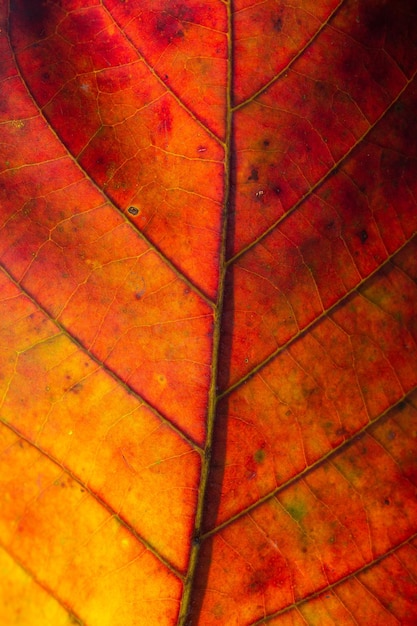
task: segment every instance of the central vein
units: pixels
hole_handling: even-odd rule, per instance
[[[192,599],[196,583],[196,571],[202,546],[200,539],[202,531],[211,461],[212,449],[218,396],[217,391],[217,381],[219,362],[222,313],[223,309],[226,271],[226,249],[229,207],[231,187],[232,129],[232,86],[233,64],[232,58],[233,52],[232,8],[231,0],[227,4],[227,12],[228,28],[227,32],[228,50],[228,65],[226,81],[226,129],[224,149],[224,185],[223,190],[224,196],[221,220],[219,260],[219,278],[217,299],[214,311],[214,319],[211,376],[207,410],[207,430],[206,441],[202,457],[201,472],[195,522],[193,542],[191,548],[189,566],[185,582],[178,623],[183,626],[193,621],[191,613],[193,608]]]

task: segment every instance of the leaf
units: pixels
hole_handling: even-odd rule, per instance
[[[201,0],[12,0],[11,6],[1,0],[1,202],[0,272],[1,510],[0,519],[1,623],[13,625],[240,625],[415,624],[417,620],[417,445],[417,209],[417,132],[416,128],[417,10],[412,0],[303,0],[295,3]]]

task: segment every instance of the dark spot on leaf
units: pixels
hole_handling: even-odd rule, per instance
[[[162,35],[166,35],[170,41],[176,34],[178,30],[178,26],[176,21],[170,16],[164,13],[156,20],[156,29],[158,33]]]
[[[273,27],[276,32],[281,32],[283,24],[282,20],[279,16],[278,18],[273,18],[272,23],[273,21]]]
[[[366,242],[368,238],[368,234],[366,230],[364,229],[359,233],[359,237],[362,243],[364,243]]]
[[[328,89],[328,87],[323,81],[317,80],[314,85],[315,90],[316,90],[320,93],[326,92]]]
[[[263,142],[263,144],[266,148],[267,147],[270,145],[270,141],[267,139],[266,138]]]
[[[248,180],[258,181],[259,178],[258,171],[256,168],[252,167],[250,177],[249,175]]]
[[[145,281],[143,277],[140,277],[138,281],[138,286],[136,286],[135,297],[139,301],[146,292],[146,286]]]
[[[75,394],[79,394],[83,387],[83,384],[81,383],[76,383],[76,384],[71,387],[70,387],[69,391]]]
[[[11,2],[11,13],[17,15],[19,20],[20,24],[30,32],[32,32],[36,37],[43,38],[46,33],[46,26],[51,8],[45,0],[22,0],[19,2],[15,0]]]
[[[139,213],[139,209],[135,207],[131,206],[128,209],[128,213],[134,216],[138,215]]]
[[[184,31],[182,30],[181,21],[180,21],[183,16],[183,12],[180,7],[175,10],[176,15],[163,11],[156,20],[155,29],[156,36],[167,44],[171,43],[175,39],[180,39],[184,37]]]
[[[255,452],[254,457],[253,457],[256,463],[259,464],[263,463],[266,457],[266,455],[265,451],[261,448]]]
[[[384,500],[384,504],[387,506],[391,505],[389,504],[391,503],[389,498],[385,498]]]
[[[348,433],[348,431],[343,427],[341,427],[337,429],[335,434],[338,436],[343,436],[343,437],[347,435]]]

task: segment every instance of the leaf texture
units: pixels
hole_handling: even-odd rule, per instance
[[[2,350],[0,369],[0,563],[2,579],[0,621],[7,625],[159,626],[330,625],[392,626],[417,624],[417,126],[417,9],[413,0],[298,0],[292,3],[245,0],[11,0],[1,0],[0,191],[0,335]]]

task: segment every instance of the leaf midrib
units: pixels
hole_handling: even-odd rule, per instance
[[[187,575],[181,602],[178,620],[179,626],[185,626],[190,614],[194,588],[196,583],[196,572],[199,561],[199,555],[202,543],[201,538],[206,502],[208,493],[209,477],[211,466],[211,456],[215,430],[215,423],[219,398],[217,384],[219,367],[221,336],[221,330],[227,268],[226,261],[229,204],[231,195],[232,181],[232,129],[233,115],[232,111],[233,49],[233,23],[232,6],[230,1],[227,5],[227,19],[228,27],[227,32],[228,54],[226,96],[226,135],[224,148],[225,152],[223,202],[221,221],[221,236],[219,256],[219,279],[216,304],[214,310],[214,319],[212,353],[211,373],[207,412],[207,428],[205,446],[202,460],[193,538]]]

